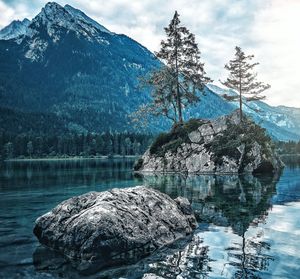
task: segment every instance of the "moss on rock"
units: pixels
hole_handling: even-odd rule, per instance
[[[241,170],[243,170],[246,165],[251,162],[255,159],[250,153],[252,147],[255,142],[259,144],[262,149],[263,153],[270,157],[273,150],[273,146],[271,138],[266,134],[266,130],[253,122],[249,119],[245,118],[243,122],[237,125],[232,123],[229,121],[226,122],[227,128],[222,133],[214,137],[212,141],[206,144],[205,147],[210,150],[213,154],[212,158],[217,165],[221,165],[223,162],[222,158],[225,156],[233,159],[236,161],[240,160],[241,154],[240,147],[243,146],[244,150],[244,156],[242,161]]]
[[[191,143],[188,134],[195,130],[200,126],[205,123],[203,120],[197,119],[190,119],[189,121],[182,124],[177,124],[173,126],[170,132],[166,133],[162,133],[158,135],[158,136],[152,144],[149,150],[151,155],[155,155],[158,157],[163,157],[170,150],[173,154],[181,144],[186,143]]]

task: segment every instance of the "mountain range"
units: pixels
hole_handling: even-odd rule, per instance
[[[15,134],[30,132],[40,134],[47,133],[58,134],[65,133],[106,132],[143,131],[135,128],[130,121],[128,115],[137,109],[140,105],[148,102],[150,97],[149,90],[139,88],[139,77],[146,75],[161,64],[149,50],[134,40],[123,34],[116,34],[89,17],[81,11],[68,5],[62,6],[54,2],[50,2],[31,20],[14,21],[0,31],[0,130]],[[274,107],[258,100],[248,104],[245,108],[245,112],[266,129],[274,139],[287,141],[300,139],[300,109],[280,106]],[[238,107],[238,103],[229,103],[222,98],[223,93],[235,94],[233,91],[222,89],[210,83],[201,93],[201,103],[185,111],[185,119],[192,118],[214,118],[231,112]],[[146,132],[155,133],[168,128],[171,124],[162,119],[158,119],[149,125]]]

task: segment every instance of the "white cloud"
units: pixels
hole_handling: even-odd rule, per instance
[[[277,105],[281,104],[300,107],[300,94],[296,93],[300,85],[300,81],[297,76],[298,72],[298,61],[300,61],[300,37],[297,30],[300,25],[300,1],[294,0],[211,0],[172,0],[168,1],[154,0],[114,0],[106,1],[92,0],[88,1],[82,0],[57,0],[61,5],[68,4],[80,9],[113,32],[126,34],[144,45],[152,51],[158,50],[160,42],[164,37],[163,27],[168,24],[176,9],[180,13],[182,23],[188,27],[195,34],[206,65],[206,71],[216,82],[226,76],[224,65],[234,54],[234,47],[239,44],[247,53],[255,55],[257,61],[261,64],[258,68],[259,72],[259,79],[271,84],[272,88],[266,92],[268,97],[267,102]],[[7,25],[10,21],[17,18],[32,17],[36,14],[48,0],[0,0],[0,27]]]
[[[5,2],[0,1],[0,27],[3,27],[14,19],[14,9],[9,7],[9,6],[4,3]]]
[[[268,9],[264,10],[258,11],[252,30],[251,36],[257,40],[258,44],[256,50],[258,60],[263,62],[260,67],[261,76],[273,86],[267,93],[269,103],[276,104],[282,104],[300,107],[300,94],[298,93],[300,86],[299,71],[300,51],[300,38],[299,34],[300,18],[300,1],[288,0],[273,0],[269,2]]]

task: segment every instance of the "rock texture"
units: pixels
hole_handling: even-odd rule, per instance
[[[228,116],[223,116],[217,119],[209,121],[199,120],[199,127],[188,133],[188,137],[174,150],[174,146],[179,142],[173,137],[171,141],[166,143],[157,151],[151,153],[151,148],[138,160],[135,166],[135,171],[146,172],[177,172],[200,173],[239,173],[244,172],[248,173],[263,172],[273,172],[282,168],[283,164],[277,155],[272,145],[271,139],[265,134],[264,130],[249,119],[245,119],[243,126],[240,125],[238,110]]]
[[[196,228],[196,221],[189,203],[187,199],[183,198],[172,199],[168,196],[158,191],[145,187],[140,186],[132,188],[119,189],[103,192],[92,192],[64,201],[51,211],[36,220],[34,232],[40,243],[61,253],[67,257],[80,272],[92,273],[104,267],[134,261],[149,254],[156,249],[188,235]]]

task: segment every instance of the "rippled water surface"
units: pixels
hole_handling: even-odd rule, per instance
[[[133,265],[105,270],[87,278],[151,278],[150,274],[160,276],[159,278],[300,278],[300,165],[295,162],[288,164],[281,175],[257,177],[250,176],[166,175],[153,175],[141,176],[133,175],[131,171],[133,163],[133,159],[95,160],[97,159],[86,160],[7,162],[1,166],[0,175],[0,278],[82,278],[69,265],[58,264],[57,255],[53,255],[48,251],[40,252],[41,248],[32,232],[35,219],[48,211],[62,201],[70,197],[91,191],[103,191],[117,187],[123,188],[138,185],[145,185],[156,188],[172,197],[185,196],[190,200],[197,216],[199,226],[193,236],[162,249]]]

